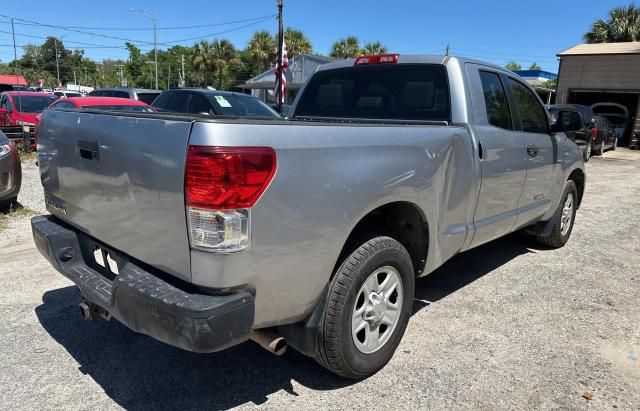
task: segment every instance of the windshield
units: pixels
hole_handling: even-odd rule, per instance
[[[217,115],[228,116],[255,117],[278,118],[282,118],[279,114],[261,101],[252,97],[231,94],[219,95],[214,94],[207,96],[213,104],[214,109]]]
[[[48,107],[51,103],[57,100],[57,97],[52,95],[30,96],[19,96],[13,96],[14,106],[15,110],[24,113],[38,113],[42,112],[44,108]]]
[[[294,114],[294,118],[327,118],[350,119],[446,121],[450,120],[449,88],[446,71],[443,65],[421,64],[386,64],[384,65],[369,65],[321,71],[313,76],[304,90]]]
[[[139,106],[117,105],[86,105],[81,108],[90,110],[95,109],[95,110],[116,111],[144,112],[151,112],[155,111],[150,107],[146,106]]]

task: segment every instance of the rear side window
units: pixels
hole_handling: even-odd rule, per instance
[[[295,117],[341,118],[350,119],[450,121],[450,108],[449,87],[445,68],[441,65],[415,64],[392,64],[351,67],[317,72],[312,78],[303,93],[296,109]]]
[[[509,78],[509,83],[513,93],[520,118],[523,132],[548,134],[548,120],[543,107],[530,89],[517,81]]]
[[[137,93],[137,99],[150,105],[155,99],[157,96],[158,98],[159,93]]]
[[[484,71],[480,71],[480,75],[487,114],[488,123],[500,128],[511,130],[513,129],[511,115],[505,90],[498,74]]]

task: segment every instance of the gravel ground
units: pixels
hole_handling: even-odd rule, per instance
[[[415,311],[403,341],[389,365],[376,375],[362,382],[340,380],[295,351],[278,359],[250,342],[218,354],[202,355],[181,351],[134,333],[114,321],[84,321],[79,316],[72,284],[56,273],[34,249],[27,218],[11,219],[10,228],[0,231],[0,409],[135,409],[260,407],[278,409],[391,409],[474,408],[492,409],[611,408],[640,410],[640,246],[638,224],[640,217],[640,153],[620,150],[589,162],[587,189],[571,240],[563,249],[549,251],[516,234],[460,255],[434,273],[418,281]],[[24,188],[19,201],[35,210],[42,210],[42,197],[35,167],[26,163]]]

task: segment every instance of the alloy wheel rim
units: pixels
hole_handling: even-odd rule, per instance
[[[591,144],[589,144],[586,149],[586,153],[585,154],[587,159],[589,158],[592,150],[592,148]]]
[[[389,340],[400,320],[403,301],[403,290],[400,272],[392,266],[383,266],[372,272],[362,285],[356,297],[353,308],[351,321],[352,337],[354,344],[359,351],[365,354],[371,354],[382,348]]]
[[[562,213],[561,218],[561,235],[565,236],[568,232],[570,228],[573,215],[573,211],[574,197],[572,193],[569,193],[563,205]]]

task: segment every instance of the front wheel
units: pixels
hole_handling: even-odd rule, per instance
[[[329,288],[326,307],[320,327],[316,360],[323,366],[336,374],[347,378],[358,379],[365,378],[372,375],[385,366],[392,357],[404,333],[411,313],[414,294],[414,272],[410,256],[404,247],[397,241],[389,237],[381,236],[367,241],[345,258],[335,274]]]
[[[557,209],[552,217],[553,227],[551,231],[548,235],[538,235],[537,240],[546,246],[553,248],[559,248],[565,245],[571,234],[573,227],[577,207],[578,197],[577,187],[573,181],[569,181],[566,186]]]

